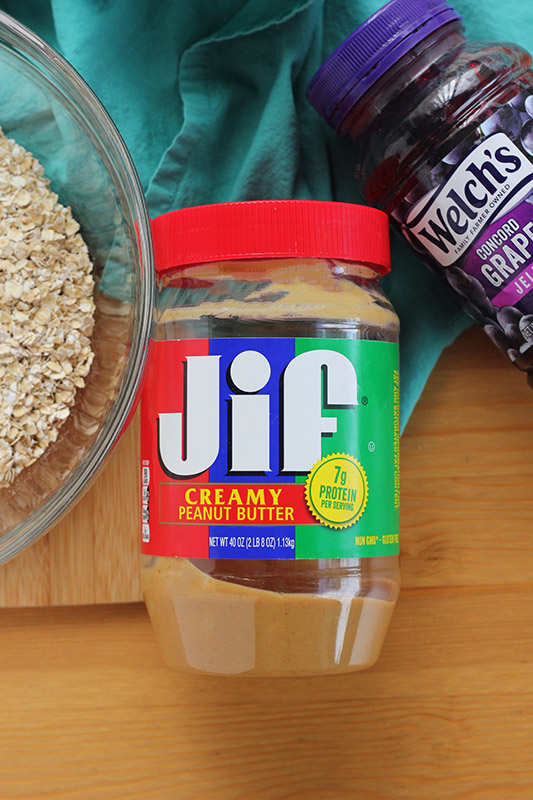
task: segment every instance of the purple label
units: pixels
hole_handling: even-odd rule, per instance
[[[465,272],[477,279],[482,284],[491,303],[498,308],[508,305],[516,305],[522,302],[522,310],[526,312],[533,306],[533,295],[527,297],[533,288],[533,207],[530,202],[524,201],[507,214],[500,218],[486,229],[469,250],[464,267]]]
[[[431,257],[430,268],[438,266],[449,285],[461,297],[465,311],[479,323],[498,348],[522,370],[533,370],[533,93],[522,91],[485,120],[430,170],[428,186],[425,180],[408,194],[392,216],[401,224],[404,235],[417,251]]]

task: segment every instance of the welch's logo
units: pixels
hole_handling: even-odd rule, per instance
[[[462,256],[479,235],[490,223],[513,208],[531,192],[533,181],[533,165],[523,152],[502,131],[489,136],[479,143],[454,170],[444,183],[419,200],[410,211],[406,219],[406,226],[424,248],[443,266],[449,266]]]
[[[242,351],[233,359],[225,376],[226,388],[221,385],[220,355],[187,356],[183,365],[185,381],[184,412],[158,413],[158,448],[160,464],[168,476],[178,479],[201,474],[213,465],[222,447],[229,455],[229,474],[265,473],[279,469],[280,473],[307,473],[322,456],[322,438],[337,432],[337,416],[343,409],[357,406],[357,375],[352,362],[338,351],[317,349],[299,354],[289,361],[276,384],[279,397],[281,423],[279,427],[279,463],[272,464],[270,442],[271,430],[270,394],[263,391],[271,378],[271,364],[264,354],[255,350]],[[220,425],[220,391],[228,398],[229,413],[228,442],[221,442]],[[335,415],[324,416],[325,408],[338,409]]]

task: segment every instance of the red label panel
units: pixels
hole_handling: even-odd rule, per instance
[[[159,489],[160,524],[212,525],[308,525],[317,524],[306,505],[303,484],[224,484],[212,484],[196,482],[183,484],[173,483],[161,483]]]

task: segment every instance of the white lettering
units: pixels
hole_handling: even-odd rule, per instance
[[[182,413],[159,413],[158,440],[160,460],[164,470],[172,476],[183,477],[202,473],[212,465],[219,452],[219,356],[188,356],[184,370],[186,391],[184,401],[186,412],[184,422]]]
[[[268,394],[261,395],[255,394],[266,386],[271,374],[271,368],[267,358],[263,354],[256,351],[244,351],[237,355],[230,367],[230,378],[236,388],[247,394],[230,395],[231,413],[231,472],[264,472],[270,470],[270,399]]]
[[[357,378],[355,370],[349,359],[336,351],[328,350],[316,350],[303,353],[293,359],[285,369],[283,395],[283,472],[307,472],[321,457],[322,436],[337,432],[337,419],[333,416],[324,417],[322,413],[325,407],[357,406]]]
[[[455,262],[477,237],[484,226],[501,216],[530,193],[533,181],[533,165],[503,132],[498,132],[484,139],[454,170],[445,182],[417,202],[407,215],[406,226],[441,265],[448,266]],[[495,248],[504,244],[518,227],[515,220],[509,220],[492,236],[487,246],[478,247],[478,257],[486,259]]]

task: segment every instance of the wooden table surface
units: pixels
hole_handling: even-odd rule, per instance
[[[113,602],[138,597],[136,562],[136,430],[131,428],[91,491],[57,529],[32,550],[2,570],[0,588],[2,602],[56,606],[0,609],[0,797],[57,800],[368,800],[532,800],[533,789],[533,397],[522,376],[509,367],[479,331],[469,330],[443,355],[402,438],[402,514],[403,590],[380,661],[368,672],[334,678],[258,680],[181,677],[162,664],[143,604]],[[88,582],[70,585],[81,569]],[[116,578],[118,541],[122,566]],[[61,602],[90,604],[61,607]]]

